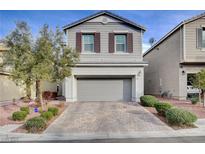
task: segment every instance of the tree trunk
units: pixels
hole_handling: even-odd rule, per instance
[[[205,92],[203,90],[203,105],[205,108]]]
[[[42,81],[38,80],[36,82],[36,95],[38,103],[41,105],[42,109],[43,111],[44,109],[44,107],[42,97],[41,83],[41,82]]]
[[[199,92],[199,103],[202,103],[201,96],[201,92]]]
[[[26,84],[26,92],[27,98],[31,99],[31,85],[30,84]]]

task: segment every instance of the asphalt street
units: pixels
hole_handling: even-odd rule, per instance
[[[168,137],[156,138],[136,138],[118,139],[104,139],[86,140],[58,140],[40,141],[26,141],[26,143],[205,143],[205,136],[193,136],[191,137],[172,137],[166,138]],[[18,141],[16,142],[15,140],[15,143],[19,143]],[[22,143],[24,143],[25,142],[19,141]]]

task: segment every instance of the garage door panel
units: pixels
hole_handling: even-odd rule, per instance
[[[131,97],[131,80],[129,79],[81,79],[77,80],[77,97],[78,101],[130,101]]]

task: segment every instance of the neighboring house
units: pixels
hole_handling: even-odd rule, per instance
[[[145,70],[145,93],[148,94],[161,95],[161,94],[178,99],[182,100],[186,99],[192,95],[197,95],[200,91],[192,86],[192,79],[194,78],[194,74],[205,68],[205,13],[204,13],[182,22],[173,29],[155,44],[143,55],[145,61],[149,62],[149,66]]]
[[[68,77],[64,79],[62,92],[66,99],[66,101],[133,101],[139,101],[140,96],[144,95],[144,68],[147,64],[143,62],[142,53],[142,38],[145,28],[137,24],[112,13],[106,11],[102,11],[63,27],[68,38],[67,42],[68,46],[75,48],[80,55],[80,61],[76,66],[72,68],[72,76]]]
[[[5,69],[0,69],[0,102],[7,101],[11,101],[13,99],[18,99],[25,95],[23,88],[24,87],[17,86],[13,81],[9,79],[9,74],[10,76],[9,72],[5,71]],[[8,51],[8,49],[1,41],[0,44],[0,63],[2,63],[3,59],[2,57],[4,53]]]
[[[24,88],[24,86],[17,86],[14,81],[13,81],[9,78],[10,74],[8,67],[2,67],[4,68],[0,68],[0,102],[10,101],[13,99],[20,99],[20,98],[25,96],[26,94]],[[52,83],[45,81],[43,83],[42,90],[45,91],[49,91],[56,92],[57,88],[57,87],[56,83]],[[5,45],[4,43],[0,42],[0,64],[2,63],[3,59],[3,54],[9,50]],[[33,85],[32,88],[32,98],[34,99],[36,94],[35,93],[35,85]]]

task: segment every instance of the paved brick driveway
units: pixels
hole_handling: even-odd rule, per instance
[[[63,114],[46,129],[44,133],[53,133],[57,134],[70,133],[124,133],[130,132],[153,131],[160,131],[171,130],[171,128],[169,127],[138,104],[127,103],[113,102],[79,102],[77,103],[70,103],[68,107]]]

